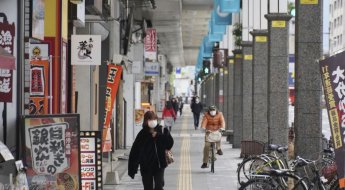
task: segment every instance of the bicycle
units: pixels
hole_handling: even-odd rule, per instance
[[[223,131],[214,131],[206,130],[206,133],[209,133],[205,136],[207,136],[206,141],[210,143],[209,157],[209,161],[211,168],[211,173],[214,173],[214,163],[216,160],[215,151],[216,143],[221,141],[221,139]]]

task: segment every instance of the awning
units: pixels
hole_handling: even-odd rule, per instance
[[[15,61],[15,57],[9,53],[4,49],[1,46],[0,48],[0,69],[4,69],[15,70],[16,68]]]

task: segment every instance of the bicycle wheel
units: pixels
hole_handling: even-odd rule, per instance
[[[211,172],[214,173],[214,168],[215,156],[214,147],[214,143],[212,143],[211,146],[211,158],[210,156],[211,162]]]
[[[243,184],[239,189],[240,190],[276,190],[277,188],[270,180],[266,179],[250,179],[250,180]]]
[[[255,166],[263,165],[264,164],[268,162],[272,159],[274,159],[275,158],[270,155],[258,155],[260,156],[256,156],[245,159],[240,163],[238,167],[237,172],[238,183],[241,184],[247,182],[252,176],[257,174],[255,168],[256,168]],[[253,165],[254,161],[256,163]]]
[[[274,176],[275,180],[276,181],[280,184],[278,189],[285,190],[285,189],[292,190],[308,190],[308,186],[302,178],[292,173],[283,173],[278,176]]]

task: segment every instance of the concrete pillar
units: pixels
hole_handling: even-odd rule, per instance
[[[296,76],[295,79],[295,120],[294,124],[296,133],[295,144],[295,153],[300,156],[312,159],[316,159],[318,155],[313,154],[322,150],[321,140],[322,132],[320,104],[321,102],[321,77],[318,63],[315,61],[321,58],[322,54],[322,8],[323,0],[313,1],[316,4],[305,4],[304,1],[296,1],[296,24],[295,65]]]
[[[268,48],[269,46],[268,55],[268,111],[269,141],[271,143],[287,145],[288,141],[288,70],[288,49],[289,43],[288,39],[289,35],[289,23],[288,23],[291,18],[291,16],[285,13],[273,13],[265,15],[265,16],[268,21]]]
[[[220,68],[218,73],[219,79],[217,83],[218,87],[218,98],[217,96],[216,100],[218,103],[218,104],[217,108],[222,112],[224,112],[225,107],[224,104],[224,69],[222,68]]]
[[[246,41],[241,44],[243,53],[242,62],[241,67],[242,65],[242,99],[243,97],[242,104],[242,127],[243,125],[242,132],[242,140],[252,140],[252,108],[252,62],[253,58],[252,51],[252,42],[250,41]]]
[[[228,101],[229,103],[228,89],[229,77],[228,68],[226,64],[225,67],[223,69],[223,94],[224,92],[223,99],[223,114],[226,125],[226,129],[228,129],[229,125],[228,120]],[[227,64],[227,61],[226,62]]]
[[[233,130],[234,128],[234,58],[233,56],[229,58],[229,59],[227,67],[228,74],[227,87],[228,94],[226,99],[227,99],[228,110],[227,117],[227,129]]]
[[[242,50],[238,49],[233,51],[235,57],[234,70],[234,120],[234,139],[233,148],[240,148],[240,146],[242,138],[242,130],[243,128],[242,123],[243,119],[242,110],[242,100],[243,102],[242,89]]]
[[[267,30],[255,30],[251,33],[253,37],[253,84],[252,89],[253,97],[252,101],[253,111],[253,140],[255,140],[267,143],[268,141],[268,122],[267,118],[268,108],[268,95],[267,91],[268,83],[268,42],[267,38],[268,32]]]
[[[216,91],[216,81],[215,83],[216,79],[214,78],[216,78],[215,74],[212,74],[210,84],[211,88],[209,88],[213,90],[210,91],[211,99],[210,105],[215,105],[215,101],[216,95],[217,94]]]

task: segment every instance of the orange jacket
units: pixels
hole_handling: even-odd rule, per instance
[[[217,111],[217,114],[215,116],[211,116],[208,112],[205,112],[201,125],[201,127],[207,130],[214,131],[216,131],[222,128],[223,129],[225,129],[225,123],[224,118],[222,112]]]

